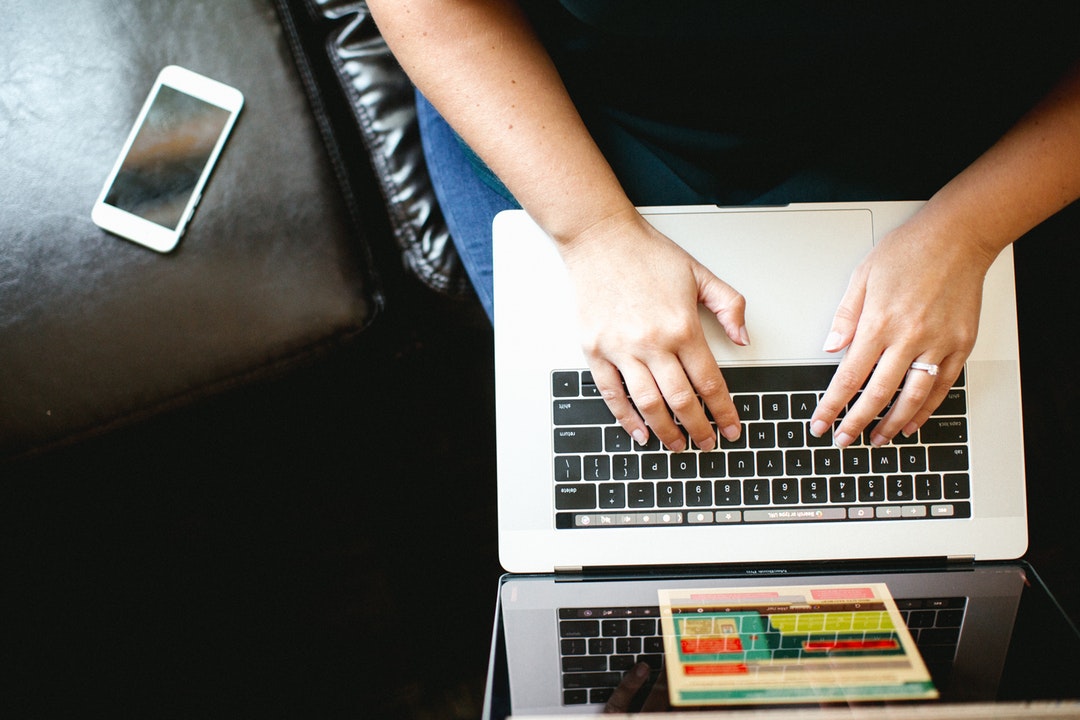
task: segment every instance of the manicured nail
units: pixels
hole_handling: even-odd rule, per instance
[[[713,450],[716,445],[716,441],[714,437],[709,437],[702,442],[697,445],[699,449],[704,452],[709,452]]]
[[[739,333],[740,341],[741,345],[746,346],[750,345],[750,341],[747,329],[744,325],[739,328]]]
[[[882,446],[888,443],[890,439],[879,433],[873,433],[871,436],[870,441],[873,446],[878,447]]]
[[[741,430],[740,426],[733,424],[722,429],[721,432],[726,439],[733,442],[738,440]]]
[[[647,433],[642,429],[638,428],[633,431],[632,435],[635,441],[640,445],[644,445],[647,443],[648,437]]]
[[[828,352],[834,352],[840,349],[842,345],[842,336],[834,331],[829,333],[826,339],[823,347],[823,351]]]
[[[909,437],[918,431],[918,425],[914,421],[910,422],[902,428],[901,432],[905,437]]]
[[[853,437],[849,434],[845,432],[834,434],[834,445],[841,448],[844,448],[850,445],[853,441]]]
[[[810,433],[815,437],[821,438],[829,429],[830,425],[820,420],[813,420],[810,425]]]

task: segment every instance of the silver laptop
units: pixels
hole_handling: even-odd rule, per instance
[[[773,574],[716,575],[627,573],[565,581],[555,575],[506,575],[501,579],[484,714],[485,720],[501,720],[507,717],[590,717],[600,714],[626,669],[643,660],[655,668],[649,683],[622,711],[638,712],[647,700],[651,710],[686,717],[806,718],[816,720],[887,717],[893,719],[930,720],[950,718],[1080,718],[1080,636],[1031,567],[1022,561],[987,562],[955,566],[908,565],[885,569],[820,567]],[[659,621],[658,591],[837,584],[886,584],[938,693],[934,699],[862,703],[836,698],[827,703],[759,703],[729,708],[713,705],[670,706],[665,687],[655,681],[664,671],[662,625]],[[790,654],[767,661],[771,672],[789,672],[797,661]]]
[[[499,548],[501,564],[512,573],[586,572],[605,568],[735,565],[899,558],[942,558],[980,561],[1018,558],[1026,551],[1027,535],[1020,383],[1012,254],[1007,248],[994,263],[986,279],[979,336],[959,383],[914,443],[900,442],[878,450],[862,443],[841,451],[810,438],[805,423],[839,359],[820,350],[852,269],[873,245],[921,207],[917,201],[859,204],[802,204],[768,208],[662,207],[641,209],[645,218],[746,296],[750,347],[733,346],[707,312],[702,315],[710,345],[732,389],[744,423],[742,446],[675,454],[627,442],[604,414],[580,347],[572,292],[555,246],[523,210],[500,213],[494,222],[495,348]]]

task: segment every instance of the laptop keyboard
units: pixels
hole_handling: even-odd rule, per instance
[[[638,662],[647,662],[653,670],[650,684],[663,668],[664,650],[659,618],[659,607],[559,608],[559,623],[563,705],[580,705],[606,702],[626,671]],[[966,597],[897,599],[896,604],[938,689],[945,688],[954,661],[966,604]],[[772,652],[778,662],[797,660],[802,642],[809,638],[789,633]],[[731,663],[740,661],[739,653],[731,653]],[[755,650],[759,660],[761,651]]]
[[[672,454],[653,437],[643,447],[616,423],[586,369],[560,370],[552,373],[552,405],[556,528],[575,529],[636,526],[969,518],[971,514],[966,394],[963,373],[940,406],[919,431],[908,438],[898,435],[889,446],[871,447],[869,429],[852,445],[842,450],[833,446],[831,432],[818,439],[809,434],[809,419],[835,371],[835,365],[731,367],[722,369],[744,427],[740,439],[733,444],[718,434],[719,444],[711,453],[694,449]]]

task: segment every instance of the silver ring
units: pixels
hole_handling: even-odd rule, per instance
[[[916,361],[911,364],[910,368],[914,370],[922,370],[926,372],[931,376],[936,376],[939,371],[939,366],[935,364],[920,362]]]

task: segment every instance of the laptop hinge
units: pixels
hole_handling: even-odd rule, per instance
[[[583,566],[555,566],[554,571],[557,580],[581,580],[583,573]]]

